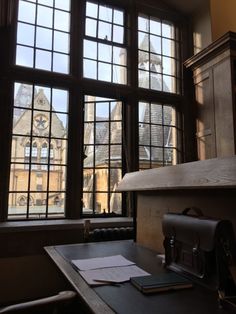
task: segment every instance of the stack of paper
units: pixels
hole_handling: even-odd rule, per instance
[[[80,274],[86,281],[90,285],[94,285],[115,284],[124,282],[129,281],[131,277],[150,275],[140,268],[136,266],[133,262],[128,260],[121,255],[114,255],[116,256],[111,256],[95,258],[85,259],[71,260],[72,264],[78,269]]]

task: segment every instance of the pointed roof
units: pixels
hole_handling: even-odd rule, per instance
[[[143,63],[148,62],[158,65],[161,65],[161,58],[156,54],[155,49],[149,39],[149,35],[146,33],[139,47],[140,51],[141,50],[139,54],[139,63]],[[151,55],[150,53],[150,57],[145,51],[149,52],[149,51],[153,53]],[[150,48],[149,50],[149,46],[150,44]]]
[[[96,144],[97,144],[95,153],[96,155],[96,166],[108,163],[109,154],[108,149],[108,145],[109,131],[110,133],[110,143],[118,145],[110,145],[110,161],[117,161],[115,162],[121,161],[121,151],[120,146],[122,142],[122,131],[120,123],[121,115],[121,107],[118,102],[114,107],[111,113],[111,118],[114,122],[113,121],[111,125],[111,129],[109,129],[107,121],[96,123]],[[88,167],[93,165],[93,151],[89,149],[90,145],[84,153],[88,156],[84,161],[84,166]],[[85,130],[85,139],[86,137],[85,143],[93,143],[93,127],[88,126]],[[98,120],[98,118],[95,119]]]

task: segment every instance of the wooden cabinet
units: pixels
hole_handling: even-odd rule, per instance
[[[217,157],[224,157],[231,156],[236,154],[236,68],[236,33],[228,32],[222,37],[197,54],[192,57],[185,62],[185,66],[193,71],[193,75],[195,88],[196,110],[196,134],[198,149],[198,160],[207,159]]]

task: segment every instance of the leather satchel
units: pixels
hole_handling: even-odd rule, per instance
[[[231,267],[234,267],[235,255],[235,243],[233,227],[231,222],[227,220],[220,220],[211,218],[204,216],[201,210],[197,208],[187,208],[181,213],[168,213],[164,215],[162,224],[164,237],[165,259],[166,267],[179,273],[181,273],[194,281],[214,290],[223,291],[224,295],[236,295],[236,288],[231,271]],[[190,209],[194,211],[195,216],[189,214]]]

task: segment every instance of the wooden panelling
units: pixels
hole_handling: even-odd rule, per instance
[[[229,32],[194,56],[185,62],[186,67],[192,69],[195,83],[196,117],[196,134],[198,146],[198,159],[202,160],[210,158],[231,156],[236,154],[236,146],[235,131],[236,127],[235,106],[235,80],[236,74],[234,65],[235,61],[236,41],[236,33]]]
[[[163,214],[169,212],[182,212],[185,208],[194,206],[200,208],[204,214],[211,217],[227,219],[231,220],[234,226],[235,233],[236,235],[236,189],[232,190],[225,190],[221,191],[207,190],[195,190],[161,191],[138,193],[137,225],[137,242],[142,245],[158,252],[164,252],[163,246],[162,221]]]

